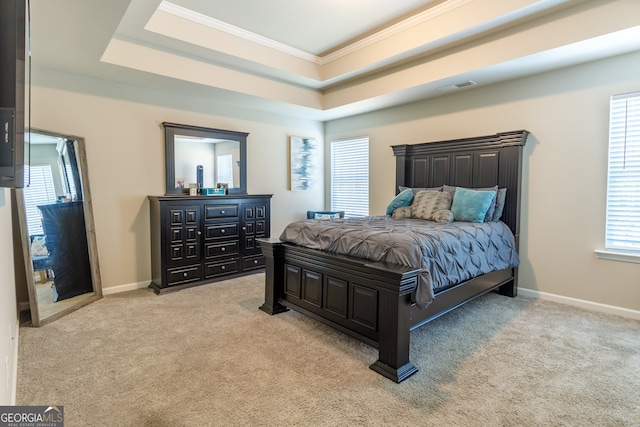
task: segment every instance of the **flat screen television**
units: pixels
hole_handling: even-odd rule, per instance
[[[25,0],[0,0],[0,187],[20,188],[24,187],[25,175],[25,144],[24,140],[25,106],[25,53],[26,39],[25,35],[26,19],[26,9]]]

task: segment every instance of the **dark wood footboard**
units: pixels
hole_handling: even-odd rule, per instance
[[[259,308],[269,314],[275,314],[291,308],[378,348],[380,357],[370,368],[396,382],[401,381],[418,371],[409,359],[409,338],[411,326],[411,293],[417,284],[419,269],[392,264],[375,262],[332,254],[285,243],[277,239],[259,239],[266,261],[265,303]]]
[[[283,312],[291,308],[377,348],[379,352],[378,360],[369,368],[398,383],[418,371],[409,359],[410,331],[487,292],[503,288],[512,293],[515,288],[514,269],[499,270],[473,279],[436,294],[436,300],[425,309],[419,309],[411,301],[411,294],[417,283],[420,270],[395,264],[376,262],[314,250],[283,242],[276,238],[258,239],[266,259],[265,302],[259,309],[271,315]]]

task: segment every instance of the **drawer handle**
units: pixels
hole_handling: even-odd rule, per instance
[[[223,246],[221,249],[222,252],[225,252],[226,250],[225,246],[224,248]]]
[[[226,230],[225,229],[221,229],[221,234],[225,234]]]
[[[226,266],[221,266],[221,270],[225,270],[226,268]]]
[[[183,276],[186,277],[188,276],[188,273],[184,272],[186,273],[183,273]]]
[[[225,214],[225,211],[223,210],[221,210],[221,214]]]
[[[200,231],[198,231],[197,234],[200,235],[203,233]]]
[[[258,260],[254,260],[254,264],[258,264]]]

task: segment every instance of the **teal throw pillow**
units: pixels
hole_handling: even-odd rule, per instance
[[[405,206],[409,206],[413,199],[414,195],[413,191],[409,188],[401,192],[391,200],[386,209],[386,214],[391,215],[395,209]]]
[[[481,191],[471,190],[459,187],[455,191],[451,208],[455,220],[460,221],[482,223],[488,210],[492,203],[495,195],[495,191]]]

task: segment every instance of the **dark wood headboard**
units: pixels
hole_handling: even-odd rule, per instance
[[[510,228],[516,237],[516,243],[519,239],[521,186],[522,153],[529,131],[519,130],[478,137],[413,144],[396,145],[392,146],[396,161],[396,194],[399,186],[412,187],[434,187],[446,185],[474,188],[482,188],[497,185],[501,188],[507,188],[507,195],[502,219]]]

